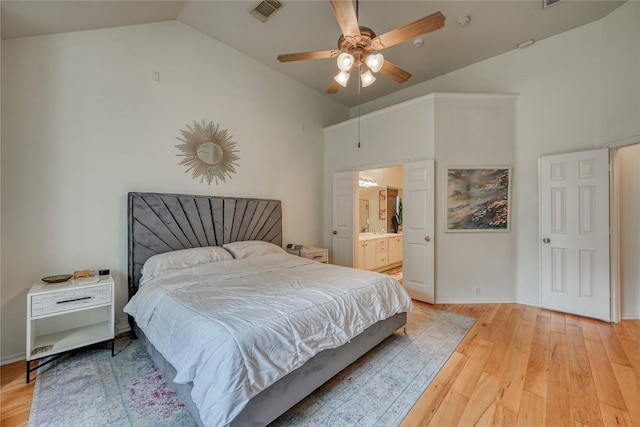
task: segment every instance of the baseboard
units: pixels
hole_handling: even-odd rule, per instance
[[[11,356],[0,359],[0,366],[1,366],[21,361],[26,361],[26,356],[25,358],[26,353],[22,353],[20,354]]]
[[[622,314],[621,316],[621,320],[640,320],[640,314]]]
[[[519,304],[523,305],[532,306],[530,307],[540,308],[540,305],[538,301],[516,300],[518,301],[515,301]]]
[[[436,298],[435,304],[492,304],[513,303],[517,303],[517,301],[513,299],[484,299],[480,298],[466,299],[442,299]]]
[[[124,333],[132,331],[131,330],[131,328],[129,324],[126,324],[126,326],[120,328],[120,327],[116,329],[116,336],[117,336]]]

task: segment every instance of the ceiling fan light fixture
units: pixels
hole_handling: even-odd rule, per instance
[[[347,71],[340,71],[334,78],[335,81],[343,87],[346,87],[348,81],[350,77],[350,73]]]
[[[371,72],[370,70],[366,70],[365,72],[361,73],[361,79],[362,87],[367,87],[371,85],[371,84],[375,82],[376,78]]]
[[[366,58],[365,62],[367,66],[372,72],[376,73],[380,71],[384,63],[384,58],[382,54],[371,54]]]
[[[344,72],[348,72],[352,67],[354,64],[355,60],[354,56],[346,52],[342,52],[338,57],[337,60],[337,64],[339,69]]]

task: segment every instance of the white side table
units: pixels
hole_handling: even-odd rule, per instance
[[[328,249],[324,248],[310,247],[302,247],[300,250],[300,256],[305,257],[309,259],[315,260],[322,263],[328,263]]]
[[[50,356],[59,355],[64,352],[104,341],[111,341],[112,357],[114,353],[115,330],[114,303],[114,292],[115,284],[111,276],[104,276],[94,283],[89,283],[85,280],[71,280],[57,284],[38,283],[33,285],[27,295],[26,371],[26,382],[29,383],[31,372],[55,359],[50,359],[31,368],[31,361]]]

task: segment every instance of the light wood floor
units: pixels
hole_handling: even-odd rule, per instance
[[[640,320],[624,321],[617,325],[517,304],[469,304],[465,305],[435,305],[436,308],[476,318],[478,321],[405,419],[401,426],[470,426],[474,425],[587,426],[640,425]],[[1,366],[1,407],[0,426],[27,426],[34,381],[27,386],[24,382],[24,362]],[[408,329],[409,335],[414,322],[410,314]]]

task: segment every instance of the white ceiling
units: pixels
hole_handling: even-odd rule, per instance
[[[2,0],[1,5],[1,36],[6,39],[164,21],[177,20],[235,49],[323,94],[337,71],[335,61],[330,59],[281,63],[276,60],[277,54],[335,49],[340,31],[328,1],[324,0],[281,0],[284,6],[264,24],[247,12],[258,1],[100,1],[32,1],[28,0],[10,1]],[[518,44],[529,39],[540,40],[602,18],[625,2],[610,0],[566,0],[547,8],[543,8],[543,0],[519,0],[501,1],[359,0],[359,25],[371,27],[378,35],[440,10],[447,18],[444,29],[423,36],[424,44],[417,48],[409,41],[382,51],[386,58],[414,75],[409,81],[401,85],[380,76],[374,84],[359,91],[353,76],[347,88],[328,96],[349,107],[381,97],[393,92],[517,48]],[[457,26],[457,18],[464,14],[471,15],[471,23],[465,27]]]

